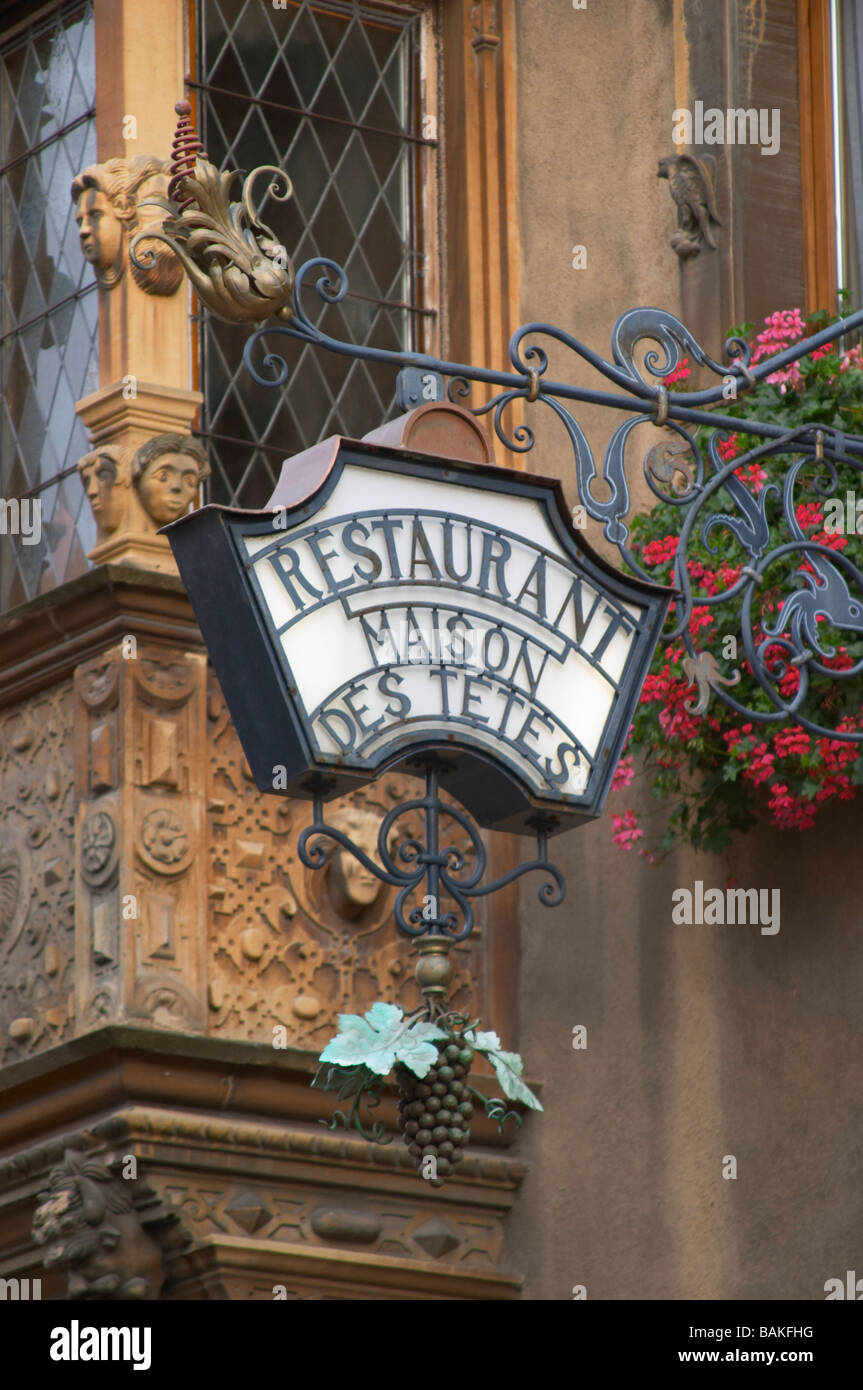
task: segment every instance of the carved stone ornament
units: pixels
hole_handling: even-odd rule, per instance
[[[479,0],[471,6],[470,17],[473,34],[472,47],[477,51],[488,49],[493,50],[499,46],[501,25],[498,0]]]
[[[190,838],[186,825],[177,811],[166,806],[159,806],[148,812],[143,818],[140,831],[139,852],[145,863],[158,872],[171,875],[179,872],[187,866],[191,856]]]
[[[310,871],[297,859],[297,839],[312,818],[310,803],[258,795],[213,671],[208,672],[208,832],[209,894],[208,1032],[212,1035],[273,1044],[275,1028],[288,1045],[320,1050],[337,1029],[339,1013],[363,1011],[379,998],[413,1008],[420,1000],[402,942],[392,930],[393,888],[382,884],[332,841],[323,843],[329,854],[324,870]],[[418,791],[418,781],[402,775],[389,776],[327,808],[327,820],[361,845],[377,863],[377,831],[386,812]],[[453,950],[452,1006],[475,1017],[487,1015],[484,946],[480,931]],[[470,849],[466,839],[457,842],[469,861]],[[418,820],[408,833],[422,829]]]
[[[198,486],[210,473],[203,448],[192,436],[175,434],[161,434],[149,440],[135,452],[131,465],[131,477],[143,510],[154,531],[186,514],[197,495]]]
[[[49,1187],[40,1193],[32,1230],[34,1242],[46,1246],[43,1262],[46,1268],[58,1266],[67,1270],[69,1300],[104,1299],[123,1301],[158,1298],[164,1279],[163,1250],[156,1236],[160,1229],[175,1223],[177,1218],[159,1206],[143,1212],[138,1207],[146,1205],[148,1194],[139,1194],[136,1181],[115,1175],[103,1159],[68,1149],[62,1161],[51,1170]]]
[[[3,829],[0,833],[0,954],[11,951],[17,940],[27,916],[30,899],[30,856],[22,836]]]
[[[101,886],[110,878],[116,866],[116,828],[112,817],[105,809],[93,812],[85,821],[81,833],[81,870],[84,881],[93,886]]]
[[[104,446],[85,455],[77,465],[97,527],[97,534],[100,541],[115,532],[122,523],[130,480],[128,451],[115,446]]]
[[[184,515],[195,501],[200,483],[209,477],[210,470],[203,447],[192,435],[167,433],[154,436],[134,451],[117,445],[102,446],[85,455],[77,464],[97,526],[97,544],[89,558],[99,561],[119,557],[104,551],[113,543],[118,548],[137,537],[167,549],[167,543],[155,534],[163,525]]]
[[[71,187],[71,197],[75,203],[81,248],[85,257],[94,267],[100,288],[112,290],[123,277],[128,259],[136,284],[148,294],[171,295],[176,291],[182,278],[182,268],[169,246],[159,245],[145,266],[128,257],[128,250],[131,237],[147,238],[148,233],[159,228],[163,218],[148,200],[166,193],[168,185],[167,163],[153,156],[142,155],[129,158],[114,158],[89,166],[76,176]]]
[[[327,866],[324,872],[324,886],[337,915],[349,921],[357,919],[384,895],[384,885],[351,854],[333,841],[323,841],[322,846],[327,856]],[[380,813],[362,806],[348,804],[333,813],[330,823],[349,837],[371,858],[377,859],[378,834],[382,818]]]
[[[677,207],[678,227],[669,243],[682,261],[699,254],[706,247],[714,251],[717,245],[714,235],[714,228],[723,225],[717,210],[714,185],[715,159],[710,155],[696,156],[689,154],[678,154],[659,160],[657,177],[668,180],[672,197]]]
[[[73,702],[71,681],[5,710],[0,717],[0,1066],[62,1043],[70,1036],[74,1017],[75,784],[72,751]]]
[[[116,651],[109,650],[90,660],[77,669],[75,679],[76,693],[87,709],[94,712],[101,711],[110,706],[116,705],[118,680],[120,665]]]

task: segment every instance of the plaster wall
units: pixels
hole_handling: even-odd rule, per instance
[[[568,898],[556,912],[540,907],[529,879],[521,892],[520,1046],[528,1074],[544,1082],[545,1114],[530,1117],[515,1149],[531,1170],[506,1228],[511,1266],[525,1272],[527,1299],[570,1299],[574,1285],[586,1285],[588,1299],[823,1299],[825,1281],[863,1263],[861,1204],[863,1108],[863,940],[856,880],[863,802],[846,803],[822,812],[817,829],[802,833],[760,827],[720,857],[678,853],[656,868],[612,846],[608,811],[633,807],[649,827],[658,810],[643,781],[612,797],[601,821],[552,841],[553,856],[568,877]],[[637,0],[572,9],[569,0],[520,0],[518,11],[519,218],[522,244],[522,322],[535,317],[559,323],[606,356],[613,319],[630,305],[655,304],[680,313],[682,275],[668,242],[675,220],[667,184],[655,178],[656,160],[671,151],[676,36],[672,3]],[[695,882],[723,888],[731,877],[741,886],[781,890],[780,931],[766,936],[755,926],[674,926],[671,891]],[[539,421],[532,467],[561,474],[572,502],[577,498],[567,446],[553,424]],[[588,408],[581,415],[596,446],[620,417]],[[586,384],[592,373],[567,355],[557,369]],[[571,248],[577,242],[587,248],[587,269],[571,269]],[[587,1050],[572,1050],[575,1024],[588,1026]],[[737,1158],[737,1180],[722,1178],[726,1155]]]

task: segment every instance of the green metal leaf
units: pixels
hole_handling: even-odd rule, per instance
[[[365,1065],[359,1065],[347,1068],[335,1065],[322,1064],[310,1084],[315,1088],[330,1091],[337,1090],[339,1099],[344,1099],[359,1092],[373,1075]]]
[[[378,1075],[386,1075],[392,1068],[397,1058],[421,1079],[437,1059],[438,1051],[434,1043],[448,1036],[444,1031],[427,1021],[405,1022],[402,1008],[378,1001],[363,1016],[339,1014],[340,1031],[319,1055],[322,1062],[332,1062],[344,1067],[362,1064]]]
[[[538,1099],[521,1078],[523,1062],[519,1054],[499,1051],[494,1051],[487,1054],[494,1068],[500,1085],[504,1093],[508,1098],[519,1101],[529,1108],[542,1111],[543,1107]]]
[[[471,1044],[475,1049],[487,1055],[493,1066],[502,1089],[509,1099],[517,1100],[530,1108],[543,1111],[542,1105],[521,1078],[524,1063],[519,1054],[504,1051],[498,1035],[492,1031],[476,1032]]]

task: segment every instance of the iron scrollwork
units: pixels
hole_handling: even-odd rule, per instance
[[[509,342],[513,372],[499,372],[408,352],[403,353],[346,343],[327,335],[305,306],[304,293],[313,287],[324,308],[339,303],[349,291],[346,272],[332,260],[318,258],[306,262],[296,273],[293,313],[287,325],[264,325],[247,339],[243,363],[257,384],[279,388],[288,380],[288,365],[270,346],[271,335],[285,335],[345,355],[428,371],[449,378],[448,397],[465,403],[474,383],[500,388],[473,413],[490,416],[495,435],[507,449],[524,454],[535,446],[535,432],[524,422],[508,430],[504,411],[515,401],[547,406],[566,431],[574,457],[579,501],[632,574],[651,580],[630,543],[630,448],[633,432],[640,423],[664,426],[679,438],[676,455],[667,449],[665,466],[657,466],[656,446],[641,458],[643,475],[654,496],[681,509],[683,517],[672,582],[678,590],[677,625],[668,640],[681,640],[703,687],[749,720],[795,722],[815,734],[852,742],[863,742],[863,731],[828,728],[809,719],[804,710],[811,672],[844,682],[861,675],[863,660],[841,671],[823,665],[833,652],[820,646],[817,623],[863,633],[863,573],[848,557],[805,537],[797,521],[795,489],[804,463],[815,461],[827,471],[813,484],[823,497],[838,486],[837,463],[863,471],[863,437],[816,424],[789,431],[774,423],[733,417],[714,407],[743,395],[758,382],[863,326],[863,310],[752,366],[748,342],[735,336],[725,341],[725,363],[714,360],[674,315],[652,307],[629,310],[613,326],[610,362],[561,329],[538,321],[520,327]],[[697,649],[688,629],[694,606],[712,606],[732,600],[739,602],[741,640],[754,677],[774,708],[756,710],[734,698],[710,653]],[[735,583],[714,594],[695,594],[687,566],[688,542],[696,533],[709,551],[716,553],[712,533],[724,525],[749,557]],[[771,565],[792,553],[810,564],[784,598],[774,627],[756,637],[752,602]],[[780,495],[788,542],[772,546],[766,504],[780,489],[774,482],[757,494],[740,477],[741,470],[757,460],[789,458]],[[569,402],[594,403],[631,414],[610,436],[600,469]],[[548,379],[550,356],[541,339],[573,353],[618,389],[608,392]],[[664,383],[686,357],[720,379],[717,386],[675,394]],[[741,430],[762,442],[729,462],[722,458],[718,447]],[[778,687],[791,666],[801,673],[797,691],[784,698]],[[705,505],[720,492],[729,510],[705,514]],[[674,491],[673,476],[684,477],[685,488]],[[710,432],[705,446],[699,438],[702,429]]]
[[[809,488],[823,498],[838,482],[837,464],[863,471],[863,437],[814,423],[789,432],[777,423],[724,414],[721,402],[739,397],[767,378],[863,326],[862,310],[753,365],[747,341],[735,336],[725,342],[723,363],[712,358],[676,316],[650,306],[624,312],[611,330],[611,359],[603,358],[565,330],[537,320],[518,328],[509,343],[510,372],[341,341],[322,328],[328,311],[350,293],[347,273],[333,259],[311,258],[295,274],[280,243],[261,220],[250,192],[260,172],[284,179],[284,193],[271,181],[270,192],[289,197],[287,177],[276,169],[255,170],[245,179],[243,201],[228,203],[231,174],[219,174],[203,154],[188,119],[189,103],[180,103],[166,221],[159,235],[177,250],[203,303],[223,319],[264,324],[245,342],[244,364],[257,385],[279,388],[288,381],[288,365],[270,344],[276,334],[350,357],[447,377],[449,398],[467,403],[474,384],[491,389],[491,397],[473,411],[490,417],[494,432],[507,449],[524,454],[534,448],[535,432],[524,422],[507,428],[506,409],[516,402],[547,407],[564,429],[573,453],[579,501],[630,572],[650,580],[631,541],[631,441],[638,424],[661,425],[678,438],[658,456],[656,444],[640,459],[644,479],[655,497],[680,509],[682,520],[672,579],[677,590],[675,639],[685,647],[702,709],[708,692],[750,720],[797,723],[813,733],[851,742],[863,742],[863,730],[824,727],[806,714],[806,699],[813,674],[841,683],[860,676],[863,659],[841,671],[826,665],[833,652],[821,642],[818,624],[863,634],[863,574],[848,556],[806,537],[796,519],[797,493],[803,467],[815,462],[817,475]],[[754,709],[734,697],[711,652],[697,649],[689,628],[694,608],[733,601],[738,605],[740,636],[750,670],[770,708]],[[709,553],[717,554],[713,534],[722,526],[747,556],[738,576],[719,592],[694,594],[688,567],[688,545],[695,536]],[[629,417],[610,434],[600,468],[571,406],[579,401],[625,412]],[[781,579],[782,595],[775,622],[768,627],[752,609],[769,570],[790,556],[800,562]],[[570,352],[602,377],[607,390],[550,379],[550,353]],[[719,381],[713,386],[683,393],[669,390],[669,380],[685,356]],[[785,460],[782,488],[774,481],[759,492],[746,485],[740,472],[754,461]],[[729,461],[722,457],[719,446],[739,431],[761,442]],[[778,505],[786,541],[776,546],[767,509]],[[780,691],[784,676],[792,669],[800,673],[793,694]],[[386,880],[404,888],[404,864]],[[707,505],[720,494],[728,510],[710,510]]]
[[[381,882],[398,889],[394,906],[394,920],[399,930],[412,940],[425,936],[442,936],[452,943],[469,938],[475,922],[472,900],[495,892],[531,872],[539,871],[547,876],[537,892],[542,905],[554,907],[562,903],[566,889],[562,873],[548,860],[547,843],[551,826],[542,815],[536,820],[537,858],[522,863],[490,883],[482,882],[488,862],[485,847],[475,822],[460,806],[440,798],[438,778],[439,764],[432,759],[425,764],[426,794],[397,804],[384,816],[379,829],[377,847],[380,864],[370,857],[346,833],[326,823],[320,794],[313,799],[313,822],[299,835],[297,848],[300,860],[310,869],[323,869],[328,857],[322,840],[329,839],[351,854]],[[467,836],[469,849],[442,844],[441,817],[449,817]],[[399,838],[395,822],[420,812],[424,823],[424,837],[408,834]],[[408,908],[409,900],[422,885],[424,902]],[[453,901],[457,910],[444,911],[446,897]]]

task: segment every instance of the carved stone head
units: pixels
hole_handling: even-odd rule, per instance
[[[349,919],[355,918],[376,902],[385,886],[350,853],[333,842],[321,842],[325,846],[329,843],[330,849],[326,871],[326,887],[332,903],[339,915]],[[378,862],[377,846],[381,817],[372,811],[355,807],[346,807],[335,812],[328,819],[333,826],[352,839],[369,857]]]
[[[127,452],[116,446],[104,446],[85,455],[77,464],[97,526],[100,541],[117,529],[122,520],[130,481]]]
[[[33,1221],[33,1238],[38,1244],[47,1246],[43,1261],[46,1267],[59,1266],[67,1270],[69,1299],[157,1299],[163,1280],[163,1259],[160,1244],[144,1230],[135,1211],[130,1184],[115,1176],[102,1161],[69,1149],[51,1172],[49,1189],[39,1194],[40,1203]]]
[[[71,196],[75,203],[80,243],[85,258],[93,264],[100,286],[107,290],[117,285],[125,272],[129,239],[132,235],[160,225],[165,214],[156,207],[144,206],[148,198],[166,196],[169,173],[164,162],[152,156],[136,156],[130,159],[115,158],[90,166],[77,175],[71,186]],[[154,253],[146,270],[131,263],[134,279],[147,293],[172,294],[182,279],[182,268],[171,250],[162,243],[148,242]]]
[[[155,525],[156,529],[185,515],[196,496],[199,483],[209,476],[209,468],[203,448],[192,435],[162,434],[148,441],[137,450],[132,461],[132,479],[145,513]]]

